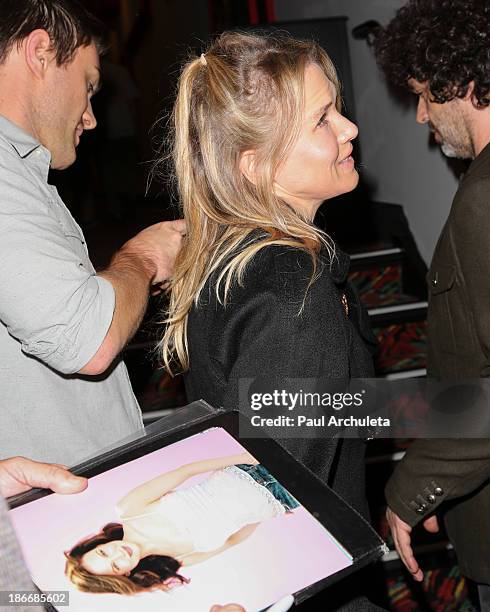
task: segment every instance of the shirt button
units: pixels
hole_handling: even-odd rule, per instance
[[[444,495],[443,494],[443,492],[442,488],[438,487],[437,486],[434,490],[435,495],[440,496]]]

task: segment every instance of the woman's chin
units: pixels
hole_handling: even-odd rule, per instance
[[[358,173],[356,169],[353,169],[349,174],[349,176],[344,176],[342,181],[337,192],[332,195],[328,196],[327,200],[346,194],[354,190],[358,186],[360,178]]]
[[[351,171],[351,176],[349,181],[347,182],[345,191],[341,192],[343,193],[347,193],[352,191],[358,186],[359,182],[360,179],[359,174],[355,168]]]

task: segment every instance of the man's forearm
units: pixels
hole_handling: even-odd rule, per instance
[[[153,284],[157,285],[169,279],[172,273],[175,259],[179,251],[185,230],[185,223],[181,220],[158,223],[143,230],[125,244],[114,256],[109,267],[98,275],[111,283],[115,292],[115,307],[112,322],[104,340],[95,355],[79,372],[80,374],[93,375],[101,374],[108,368],[136,331],[146,310],[150,289]]]
[[[150,263],[145,261],[140,257],[120,251],[115,256],[109,268],[99,273],[100,277],[104,278],[112,284],[115,292],[115,306],[113,318],[105,339],[95,355],[80,371],[81,374],[96,375],[104,372],[136,332],[143,318],[148,302],[151,280],[153,276]]]
[[[113,342],[118,346],[118,353],[133,336],[137,330],[145,313],[148,302],[151,280],[153,276],[149,265],[145,264],[140,258],[122,253],[118,253],[113,264],[107,270],[100,273],[99,275],[109,281],[114,287],[116,300],[113,320],[108,335],[113,335]]]

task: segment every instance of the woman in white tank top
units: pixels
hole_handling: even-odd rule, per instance
[[[82,540],[66,554],[66,574],[79,590],[94,592],[109,592],[127,594],[153,589],[167,590],[188,580],[178,573],[180,567],[202,562],[247,539],[262,521],[292,512],[299,504],[265,468],[248,453],[234,455],[190,463],[153,479],[132,490],[119,501],[116,508],[121,522],[107,524],[98,535]],[[209,471],[209,475],[198,483],[175,490],[188,479]]]

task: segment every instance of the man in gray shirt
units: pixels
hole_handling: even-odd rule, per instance
[[[99,53],[103,41],[99,23],[74,0],[1,0],[0,11],[0,457],[23,454],[38,460],[74,464],[142,427],[140,411],[132,391],[125,366],[118,356],[141,322],[151,288],[168,278],[185,229],[183,222],[163,223],[149,227],[122,246],[104,272],[96,273],[90,261],[83,234],[47,178],[49,168],[63,169],[75,162],[77,146],[84,130],[96,128],[90,101],[100,82]]]

